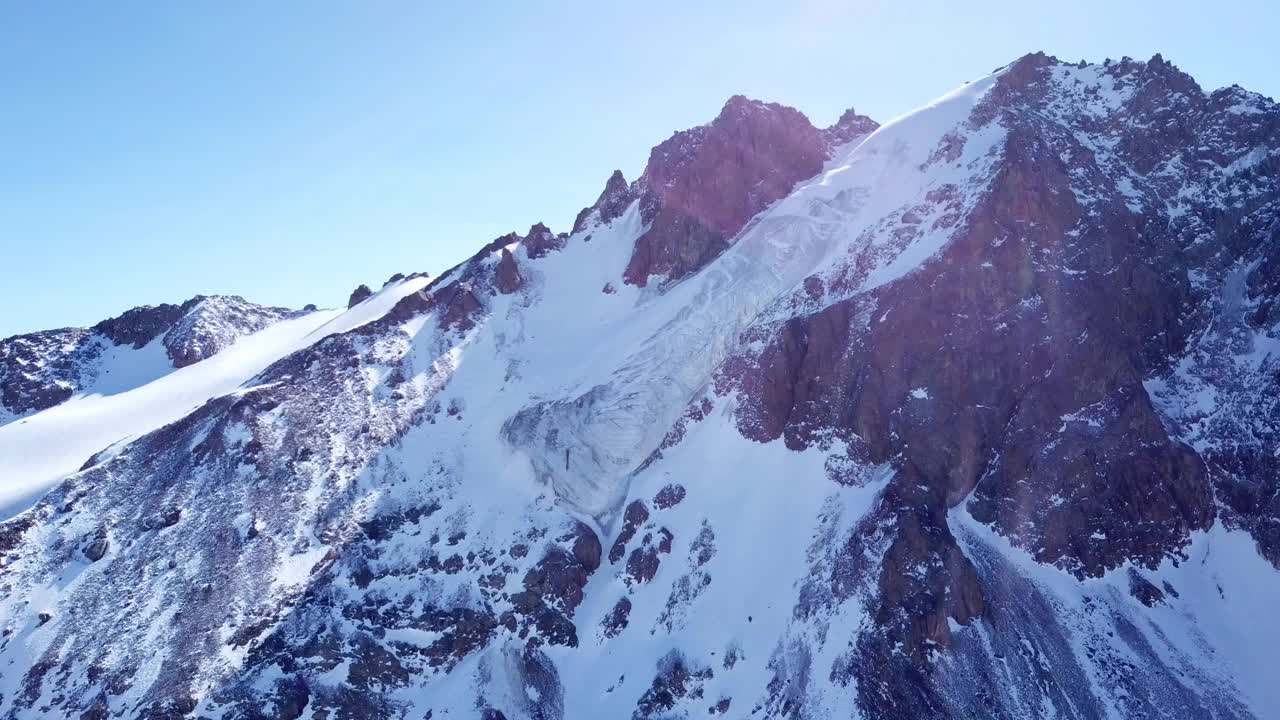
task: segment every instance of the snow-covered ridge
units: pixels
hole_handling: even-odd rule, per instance
[[[61,479],[80,468],[92,455],[110,447],[124,447],[129,441],[179,419],[211,399],[231,393],[274,362],[329,335],[347,332],[383,316],[398,300],[425,287],[427,278],[417,278],[387,286],[363,303],[350,310],[318,311],[278,322],[242,338],[206,360],[171,371],[132,388],[81,394],[62,404],[0,428],[0,517],[7,518],[21,511]],[[186,327],[195,337],[211,331],[202,312]],[[126,353],[127,361],[118,360],[118,374],[136,371],[137,358]],[[158,338],[140,352],[156,354],[162,341]]]
[[[267,307],[249,303],[239,296],[210,296],[201,298],[163,337],[164,346],[175,367],[183,367],[200,361],[217,353],[242,337],[262,329],[278,320],[298,314],[285,308]]]
[[[0,425],[53,406],[78,395],[113,394],[135,388],[179,368],[210,357],[242,337],[262,329],[279,320],[301,314],[285,308],[256,305],[239,296],[196,296],[179,305],[168,304],[138,307],[89,328],[68,328],[11,337],[0,341]]]

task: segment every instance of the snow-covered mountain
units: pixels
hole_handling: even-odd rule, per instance
[[[91,331],[5,341],[4,372],[57,392],[45,407],[5,404],[25,418],[0,427],[0,605],[0,717],[439,718],[1250,718],[1280,718],[1280,692],[1268,669],[1280,631],[1280,363],[1280,106],[1236,87],[1207,93],[1165,60],[1067,64],[1037,53],[882,126],[851,111],[824,130],[793,109],[734,96],[714,120],[659,143],[637,181],[614,174],[567,234],[542,226],[496,239],[442,276],[397,278],[375,293],[362,286],[347,309],[276,315],[263,323],[165,320],[115,342],[137,350],[79,360]],[[97,366],[128,376],[159,344],[171,361],[107,392]]]
[[[282,319],[300,314],[283,308],[254,305],[237,296],[196,296],[179,305],[165,304],[135,308],[89,328],[65,328],[10,337],[0,341],[0,424],[52,407],[77,395],[117,393],[138,387],[174,370],[210,357],[242,337],[262,329]]]

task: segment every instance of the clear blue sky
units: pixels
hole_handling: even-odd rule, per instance
[[[336,306],[361,281],[376,285],[395,272],[442,271],[497,235],[545,220],[554,230],[567,230],[576,212],[595,198],[614,167],[635,179],[651,146],[677,130],[707,121],[733,93],[794,105],[825,126],[851,105],[883,122],[1031,50],[1042,49],[1065,59],[1146,58],[1158,51],[1210,88],[1236,83],[1274,97],[1280,93],[1279,11],[1268,2],[974,2],[713,0],[705,2],[286,2],[94,2],[13,0],[0,11],[0,335],[98,321],[137,304],[180,301],[196,293],[235,293],[265,304]]]

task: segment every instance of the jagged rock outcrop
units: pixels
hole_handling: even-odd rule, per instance
[[[531,259],[537,259],[564,247],[565,236],[553,234],[543,223],[538,223],[531,227],[522,240],[522,245],[525,249],[527,256]]]
[[[644,286],[654,274],[674,282],[696,271],[718,256],[754,215],[789,193],[796,184],[817,174],[834,148],[877,128],[876,122],[848,110],[832,128],[818,131],[802,113],[785,106],[733,96],[712,123],[676,134],[654,148],[641,178],[637,183],[642,214],[650,229],[637,240],[624,276],[626,283]]]
[[[164,304],[153,306],[142,306],[128,310],[119,316],[102,321],[91,329],[104,336],[114,344],[131,346],[135,349],[140,349],[157,337],[166,332],[188,311],[202,298],[196,297],[180,305]]]
[[[373,291],[366,284],[362,284],[354,289],[349,297],[347,308],[349,309],[364,301],[373,295]]]
[[[494,283],[497,290],[503,294],[511,294],[520,288],[523,280],[521,276],[514,255],[505,247],[500,250],[500,259],[496,267]]]
[[[855,140],[866,136],[875,131],[880,124],[868,117],[860,114],[853,108],[849,108],[840,116],[834,124],[821,131],[827,150],[826,154],[829,156],[839,148]]]
[[[609,178],[603,191],[594,204],[583,209],[575,219],[573,227],[573,235],[584,229],[589,221],[594,220],[602,224],[608,224],[620,216],[635,199],[635,194],[620,170],[615,170]]]
[[[100,352],[98,344],[90,344],[91,331],[75,328],[69,328],[8,338],[0,344],[0,406],[17,416],[51,407],[67,400],[73,395],[83,366],[89,363]]]
[[[728,101],[717,118],[707,125],[678,133],[654,148],[640,180],[642,214],[650,229],[638,238],[623,278],[630,284],[645,286],[653,274],[676,281],[706,265],[726,248],[729,240],[760,210],[788,193],[797,181],[814,176],[822,167],[824,159],[822,137],[803,114],[793,109],[736,96]]]
[[[263,329],[280,320],[298,315],[287,308],[256,305],[236,296],[211,296],[198,298],[164,335],[163,342],[168,356],[175,368],[185,367],[217,354],[240,338]]]

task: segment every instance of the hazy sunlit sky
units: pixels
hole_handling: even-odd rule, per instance
[[[883,122],[1035,49],[1073,60],[1163,55],[1211,89],[1235,83],[1274,97],[1280,93],[1279,11],[1267,2],[938,2],[908,1],[509,2],[82,2],[7,2],[0,11],[0,336],[67,325],[88,325],[136,305],[180,301],[198,293],[235,293],[264,304],[338,306],[359,282],[377,286],[394,272],[441,272],[498,235],[542,221],[566,231],[580,207],[592,202],[615,167],[634,180],[653,145],[678,130],[708,121],[732,93],[793,105],[823,126],[850,106]]]

